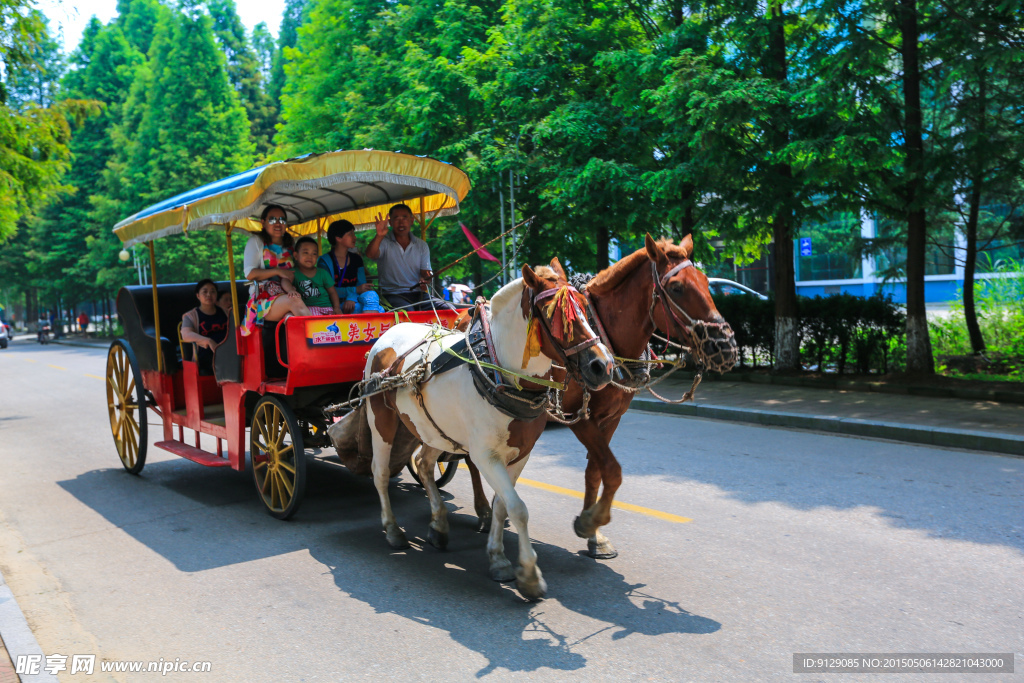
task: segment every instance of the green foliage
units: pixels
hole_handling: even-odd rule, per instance
[[[280,28],[276,51],[272,57],[271,72],[268,88],[268,93],[279,108],[281,95],[285,87],[285,68],[291,58],[285,53],[290,49],[294,48],[298,39],[298,31],[305,19],[307,0],[285,0],[285,7]]]
[[[892,353],[903,333],[905,318],[898,306],[888,297],[877,293],[867,298],[844,294],[800,299],[801,334],[803,341],[801,349],[802,358],[811,360],[819,372],[833,367],[839,374],[845,373],[852,362],[856,372],[864,374],[874,371],[884,374],[890,370],[893,364]]]
[[[144,55],[148,54],[155,34],[156,28],[161,19],[169,10],[157,0],[118,0],[117,8],[118,16],[113,22],[119,27],[130,44],[137,50]]]
[[[733,329],[739,353],[740,366],[757,366],[762,362],[773,363],[775,343],[774,300],[765,301],[753,296],[729,296],[720,298],[715,303],[718,310]]]
[[[134,276],[116,257],[121,245],[111,235],[111,225],[147,205],[267,159],[341,148],[371,147],[425,154],[457,164],[469,174],[474,186],[457,219],[437,219],[427,235],[438,268],[469,250],[458,223],[465,222],[484,241],[499,233],[502,197],[508,222],[511,181],[516,219],[537,215],[528,233],[518,233],[519,262],[544,263],[556,254],[574,271],[604,266],[610,241],[637,247],[645,232],[679,238],[692,232],[699,260],[711,266],[727,257],[741,265],[761,256],[769,243],[807,235],[853,257],[863,248],[875,253],[882,272],[907,275],[907,217],[926,209],[930,272],[951,268],[953,237],[968,223],[976,224],[980,248],[1011,254],[1024,236],[1024,90],[1024,58],[1018,29],[1021,0],[890,0],[686,3],[679,0],[288,0],[277,40],[262,24],[247,36],[232,0],[118,0],[118,16],[111,23],[89,22],[78,49],[65,60],[28,0],[0,0],[0,240],[20,229],[18,245],[0,254],[3,277],[48,299],[99,298]],[[879,371],[899,361],[902,347],[885,303],[805,300],[804,361],[822,367]],[[161,282],[222,274],[223,235],[201,234],[160,242],[158,276]],[[761,303],[734,311],[749,362],[764,362],[775,355],[774,316]],[[919,48],[923,157],[911,161],[906,58],[909,47]],[[497,269],[473,256],[444,276],[481,283]],[[863,209],[882,217],[883,233],[864,246],[856,224]],[[1000,350],[1022,335],[1004,321],[1005,332],[984,327]],[[898,18],[911,6],[919,28],[911,46]],[[793,295],[784,276],[777,301],[785,318]],[[976,215],[964,211],[975,194],[981,199]],[[811,313],[832,304],[840,317]]]
[[[851,370],[861,374],[875,373],[884,374],[902,366],[905,352],[903,339],[905,318],[901,308],[888,296],[878,294],[865,298],[843,293],[825,297],[803,298],[799,300],[799,323],[801,364],[806,369],[843,374]],[[740,364],[754,366],[774,363],[774,302],[761,300],[752,296],[721,297],[715,302],[719,311],[733,328],[740,351]]]
[[[1024,262],[1007,259],[989,266],[993,276],[975,281],[975,294],[979,324],[986,341],[988,356],[1011,359],[1019,365],[1024,365]],[[946,356],[969,355],[972,351],[965,326],[962,294],[952,307],[948,316],[938,317],[930,321],[933,342],[937,354]]]
[[[69,140],[71,132],[68,119],[84,114],[88,107],[80,103],[57,103],[52,82],[61,72],[55,41],[49,34],[46,22],[40,13],[21,0],[0,0],[0,244],[14,235],[20,222],[64,188],[62,181],[70,160]]]
[[[271,76],[271,72],[273,67],[276,44],[273,36],[270,32],[265,22],[260,22],[254,27],[251,39],[252,48],[256,56],[258,67],[264,83],[268,83]]]
[[[250,123],[250,135],[260,156],[267,156],[272,148],[271,141],[274,134],[274,124],[276,120],[276,110],[273,101],[264,88],[260,62],[236,10],[234,0],[207,0],[206,4],[213,22],[213,29],[222,52],[226,60],[227,72],[232,87],[238,93]],[[268,36],[265,25],[263,31]]]

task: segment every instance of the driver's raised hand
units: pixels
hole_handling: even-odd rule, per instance
[[[378,213],[375,220],[375,227],[376,235],[380,237],[386,236],[389,228],[389,218]]]

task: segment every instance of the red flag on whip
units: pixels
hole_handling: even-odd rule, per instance
[[[500,260],[491,255],[475,235],[465,224],[460,222],[460,226],[467,239],[476,252],[482,259],[500,263]]]

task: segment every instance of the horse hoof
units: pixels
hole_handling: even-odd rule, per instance
[[[543,579],[538,570],[538,574],[535,580],[529,581],[517,576],[516,584],[517,588],[523,597],[529,600],[539,600],[545,597],[547,590],[546,581]]]
[[[574,531],[577,536],[584,539],[588,539],[594,536],[596,532],[596,527],[590,529],[588,524],[583,522],[582,515],[576,517],[573,524]]]
[[[448,543],[448,533],[440,532],[430,526],[428,533],[427,540],[431,545],[440,550],[446,550]]]
[[[395,528],[397,529],[386,531],[387,542],[392,549],[400,550],[409,548],[410,546],[404,533],[401,529]]]
[[[490,567],[489,571],[491,579],[495,581],[504,583],[516,580],[516,574],[510,562],[506,561],[502,564],[495,564]]]
[[[492,521],[492,516],[489,512],[487,515],[483,516],[484,515],[478,516],[478,523],[476,531],[479,533],[485,533],[489,532]]]
[[[595,559],[612,559],[618,556],[618,553],[610,541],[606,540],[601,542],[597,542],[592,539],[588,541],[588,556]]]

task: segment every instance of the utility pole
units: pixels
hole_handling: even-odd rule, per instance
[[[499,193],[500,219],[501,225],[500,231],[502,235],[501,242],[502,271],[501,282],[503,287],[508,281],[508,277],[506,253],[506,237],[504,236],[505,228],[505,217],[502,182],[499,175],[498,189]]]
[[[514,188],[513,171],[511,168],[509,171],[510,193],[510,225],[514,228],[515,224]],[[516,260],[517,256],[516,237],[514,231],[511,233],[512,251],[512,258]],[[516,276],[517,263],[513,262],[511,265],[510,279],[514,279]],[[518,146],[518,137],[517,144]]]

